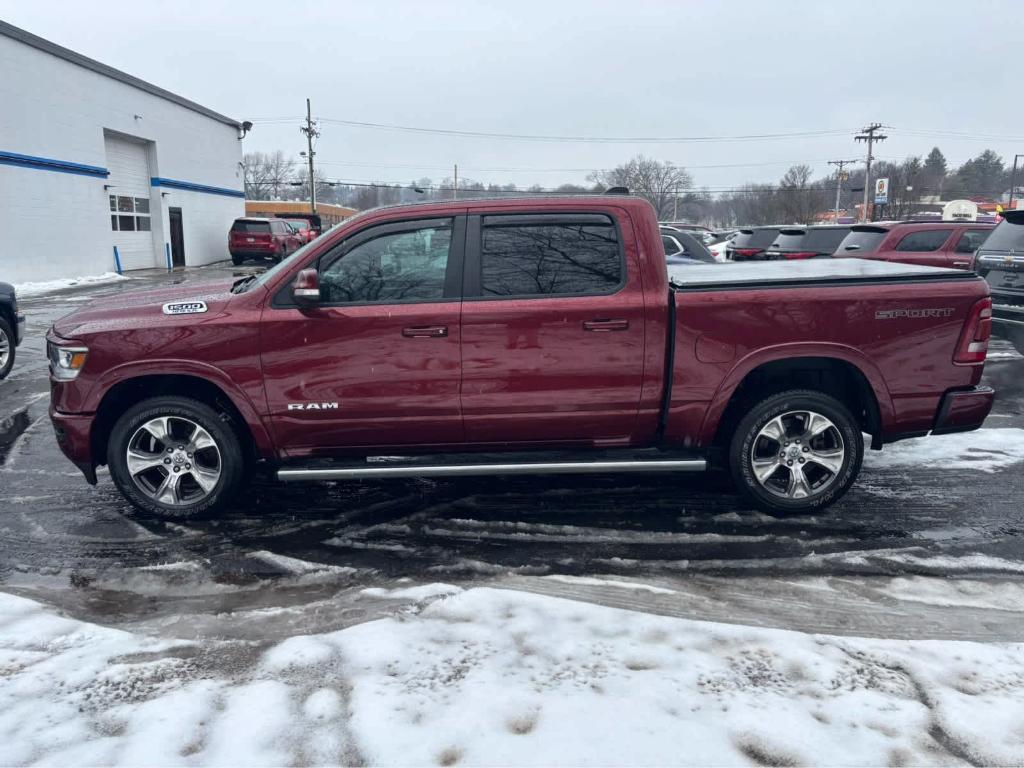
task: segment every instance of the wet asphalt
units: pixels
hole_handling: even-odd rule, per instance
[[[871,466],[844,500],[815,517],[775,518],[751,510],[733,493],[725,477],[607,476],[458,479],[277,485],[257,479],[234,508],[214,518],[171,523],[137,513],[119,495],[104,470],[97,487],[90,487],[58,450],[47,415],[48,385],[43,335],[54,320],[88,301],[177,281],[193,281],[248,271],[216,267],[177,274],[148,273],[120,283],[74,288],[20,301],[29,325],[12,375],[0,384],[0,589],[39,599],[85,620],[178,635],[269,637],[345,626],[401,609],[392,601],[368,599],[362,588],[406,582],[488,583],[682,616],[864,634],[1024,639],[1023,614],[888,603],[875,588],[896,576],[1024,582],[1024,463],[987,473],[968,469]],[[1024,359],[999,340],[984,377],[999,393],[989,427],[1024,428]],[[586,584],[594,576],[669,586],[686,599]],[[825,601],[810,597],[823,584],[837,594]]]

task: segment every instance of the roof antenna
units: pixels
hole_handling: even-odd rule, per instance
[[[622,186],[615,186],[607,189],[603,194],[610,195],[629,195],[630,193],[628,187]]]

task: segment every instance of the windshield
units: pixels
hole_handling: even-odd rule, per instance
[[[844,238],[835,252],[836,254],[853,253],[874,253],[885,237],[888,230],[871,228],[872,229],[854,229]]]
[[[838,227],[834,228],[809,229],[800,246],[810,251],[828,254],[834,253],[840,244],[849,233],[849,228]]]
[[[982,246],[986,250],[1024,250],[1024,218],[1016,217],[1016,221],[1006,219],[997,225]]]
[[[770,247],[783,250],[797,249],[800,245],[806,233],[802,230],[785,230],[780,233]]]

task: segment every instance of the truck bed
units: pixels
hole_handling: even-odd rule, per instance
[[[844,284],[935,281],[976,279],[973,273],[961,270],[849,258],[845,259],[816,259],[804,261],[782,261],[711,264],[694,266],[668,265],[670,286],[682,290],[707,290],[721,288],[752,288],[797,286],[810,283],[835,283]]]

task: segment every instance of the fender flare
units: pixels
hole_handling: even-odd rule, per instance
[[[276,448],[272,436],[255,405],[227,374],[217,367],[198,361],[173,359],[150,359],[121,364],[104,372],[91,389],[87,405],[90,411],[96,413],[103,399],[113,386],[130,380],[146,376],[186,376],[202,379],[214,385],[224,393],[241,415],[261,456],[271,458],[276,456]]]
[[[846,345],[829,342],[793,342],[757,349],[739,360],[722,380],[706,411],[700,434],[701,444],[708,445],[713,441],[722,417],[731,399],[742,382],[753,370],[767,363],[804,358],[825,358],[838,360],[850,364],[862,374],[873,392],[878,405],[881,429],[884,433],[895,421],[895,408],[883,375],[874,362],[858,349]]]

